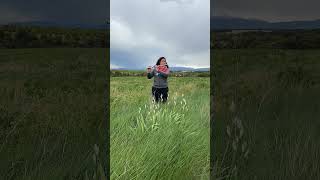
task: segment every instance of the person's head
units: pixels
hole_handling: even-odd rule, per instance
[[[157,61],[156,65],[165,65],[169,68],[168,64],[167,66],[166,58],[164,57],[160,57]]]

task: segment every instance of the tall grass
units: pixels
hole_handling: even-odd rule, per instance
[[[319,140],[320,95],[319,73],[320,61],[316,60],[320,57],[320,50],[251,50],[215,50],[214,59],[216,63],[215,92],[216,97],[215,120],[212,139],[214,149],[211,157],[214,162],[214,179],[319,179],[320,145]],[[242,145],[248,149],[248,153],[242,149]],[[234,107],[232,112],[229,106]]]
[[[31,179],[82,179],[87,169],[89,176],[94,166],[92,159],[93,147],[96,143],[100,148],[99,159],[106,159],[106,150],[107,144],[106,135],[105,99],[106,69],[105,49],[91,49],[64,48],[60,49],[0,49],[0,56],[0,130],[0,179]],[[106,168],[105,161],[100,161],[103,167]]]
[[[166,104],[161,104],[153,103],[151,96],[151,81],[148,81],[146,77],[128,77],[116,78],[116,77],[111,80],[111,169],[111,179],[209,179],[209,112],[209,78],[170,78],[169,87],[169,98]]]

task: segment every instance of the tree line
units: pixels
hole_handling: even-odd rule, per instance
[[[276,31],[257,31],[239,32],[235,31],[231,32],[232,31],[226,32],[218,32],[212,31],[211,36],[210,49],[230,49],[261,48],[265,48],[270,49],[274,48],[283,49],[316,49],[320,48],[320,30],[278,30]]]
[[[43,27],[29,26],[8,25],[0,26],[0,48],[40,48],[63,47],[71,47],[94,48],[104,48],[109,47],[109,33],[107,30],[68,28]]]
[[[27,26],[15,25],[2,25],[0,28],[0,48],[40,48],[63,47],[103,48],[109,48],[110,41],[109,34],[110,31],[105,29],[90,29],[70,28],[48,27]],[[265,48],[270,49],[274,48],[281,49],[316,49],[320,48],[320,30],[279,30],[270,32],[262,31],[235,32],[229,31],[211,31],[210,49],[235,49],[258,48]]]
[[[192,72],[186,71],[188,72],[176,71],[172,71],[170,74],[171,77],[210,77],[210,72]],[[143,76],[147,77],[147,72],[143,71],[134,71],[116,70],[111,70],[111,76],[114,77],[132,76]]]

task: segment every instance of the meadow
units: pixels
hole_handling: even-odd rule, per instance
[[[312,50],[249,49],[212,49],[211,54],[213,62],[212,84],[214,93],[213,102],[213,121],[211,141],[212,145],[211,159],[213,166],[211,177],[214,179],[309,179],[320,179],[320,145],[319,141],[320,133],[320,60],[320,51],[316,49]]]
[[[78,48],[51,48],[49,49],[0,49],[0,160],[0,179],[21,180],[44,179],[48,180],[65,179],[85,179],[86,175],[91,180],[96,171],[96,177],[107,169],[107,116],[106,111],[107,93],[107,63],[108,51],[104,48],[94,48],[90,49]]]
[[[153,104],[150,98],[152,81],[144,77],[112,77],[109,85],[107,72],[108,52],[105,48],[53,48],[49,49],[0,49],[0,56],[0,179],[92,179],[106,172],[108,144],[106,102],[110,100],[110,141],[111,179],[209,179],[209,161],[213,164],[211,175],[212,179],[319,179],[320,145],[318,140],[320,136],[320,60],[320,50],[311,50],[247,49],[220,49],[211,51],[212,65],[211,82],[208,77],[170,77],[169,86],[169,100],[167,104],[158,106]],[[212,101],[213,121],[211,140],[209,123],[210,113],[210,85],[214,94]],[[110,84],[110,99],[107,98],[107,90]]]
[[[153,80],[148,80],[147,77],[131,77],[111,77],[110,104],[110,147],[111,179],[167,179],[209,179],[209,165],[210,151],[209,147],[210,137],[210,89],[209,78],[202,77],[169,77],[169,98],[167,104],[160,104],[152,103],[151,94],[151,88]]]

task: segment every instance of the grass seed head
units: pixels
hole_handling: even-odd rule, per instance
[[[244,153],[246,148],[247,144],[245,141],[242,145],[242,153]]]
[[[244,155],[245,158],[249,158],[248,157],[250,150],[248,148],[246,152]]]
[[[237,149],[237,145],[236,141],[233,141],[232,143],[232,147],[235,152]]]
[[[98,155],[99,153],[99,148],[97,144],[95,144],[94,147],[94,151],[95,155]]]
[[[235,112],[236,108],[234,101],[233,100],[229,108],[231,112]]]
[[[231,136],[231,131],[230,126],[227,126],[227,134],[230,138]]]
[[[96,156],[94,153],[93,156],[92,156],[94,164],[96,165],[97,161]]]

